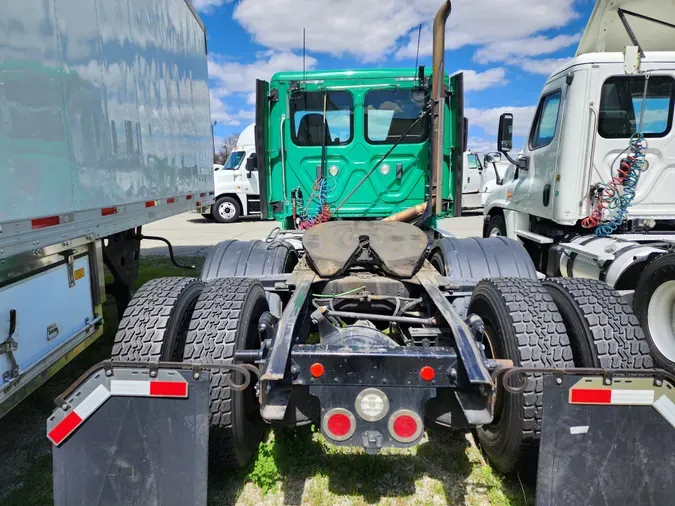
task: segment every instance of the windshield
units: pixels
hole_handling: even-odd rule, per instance
[[[424,94],[413,89],[391,89],[375,90],[367,92],[364,100],[365,118],[365,132],[367,141],[372,144],[392,144],[398,141],[403,134],[413,125],[418,118],[424,105]],[[421,143],[426,139],[427,133],[426,122],[420,121],[400,143],[407,144]]]
[[[245,151],[233,151],[229,156],[223,167],[226,170],[232,170],[236,169],[240,166],[245,155]]]

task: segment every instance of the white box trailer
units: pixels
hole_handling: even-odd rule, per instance
[[[0,417],[102,333],[102,303],[105,297],[103,266],[105,262],[115,278],[113,290],[119,306],[126,304],[138,267],[141,225],[208,204],[213,200],[212,156],[213,144],[209,100],[205,26],[187,0],[24,0],[4,3],[0,20]]]

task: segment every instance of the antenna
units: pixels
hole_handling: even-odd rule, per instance
[[[417,75],[418,70],[418,66],[419,54],[420,46],[421,34],[422,24],[420,24],[418,28],[418,36],[417,51],[415,67],[415,75]],[[422,85],[421,81],[419,84]]]
[[[306,79],[306,66],[305,62],[306,48],[306,31],[304,27],[303,30],[303,85],[305,85]]]

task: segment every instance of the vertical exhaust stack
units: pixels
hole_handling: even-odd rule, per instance
[[[444,86],[445,33],[445,25],[451,11],[451,0],[446,0],[439,9],[434,19],[433,30],[432,99],[435,105],[434,110],[432,146],[432,170],[435,175],[436,188],[435,193],[435,214],[439,215],[442,211],[443,163],[444,139],[444,116],[445,110],[443,102]]]
[[[440,216],[442,209],[442,202],[444,133],[444,114],[445,110],[443,101],[444,81],[445,33],[446,22],[451,12],[451,0],[446,0],[439,9],[434,19],[433,30],[432,97],[434,105],[431,166],[429,172],[429,182],[435,181],[435,188],[432,199],[428,200],[426,204],[421,204],[404,210],[385,218],[384,221],[409,221],[418,216],[423,216],[422,220],[427,218],[433,212]]]

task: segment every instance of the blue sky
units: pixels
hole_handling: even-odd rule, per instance
[[[323,69],[392,67],[414,67],[418,40],[418,26],[422,24],[419,62],[431,68],[431,24],[440,0],[192,0],[207,27],[212,118],[218,121],[215,130],[217,139],[240,131],[254,119],[254,86],[256,78],[269,79],[275,71],[302,69],[302,28],[307,30],[307,69]],[[581,34],[594,5],[593,0],[455,0],[446,31],[446,72],[465,71],[465,107],[470,123],[469,148],[483,151],[495,149],[498,116],[507,110],[514,113],[515,146],[521,145],[529,127],[541,88],[549,74],[560,64],[574,55]]]

